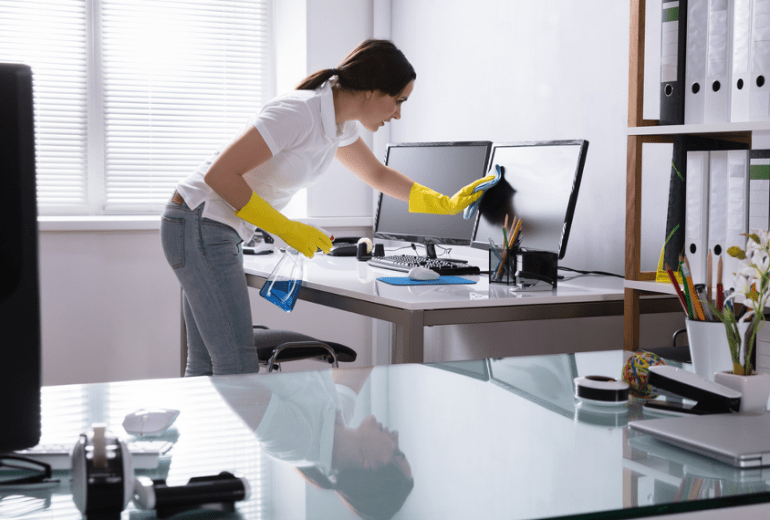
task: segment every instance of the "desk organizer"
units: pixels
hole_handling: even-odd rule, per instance
[[[517,259],[517,251],[514,249],[492,248],[489,251],[489,283],[516,284]]]

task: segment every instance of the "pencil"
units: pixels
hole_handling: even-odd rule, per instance
[[[721,254],[718,261],[717,272],[717,284],[716,288],[717,292],[717,301],[716,305],[717,309],[721,312],[723,311],[724,301],[724,291],[722,278],[723,274],[723,260]]]
[[[712,250],[709,249],[707,256],[707,263],[706,286],[706,297],[708,302],[711,303],[713,302],[712,295],[712,269],[713,261]]]
[[[666,263],[665,266],[666,271],[675,289],[677,295],[683,307],[684,313],[688,313],[687,303],[684,294],[683,294],[675,275],[669,264]]]
[[[667,272],[676,291],[678,297],[681,303],[686,314],[688,314],[688,309],[686,301],[683,293],[670,266],[666,262],[665,267]]]
[[[506,212],[504,223],[502,230],[503,234],[503,245],[507,248],[509,247],[509,243],[508,239],[509,237],[507,229],[508,227],[508,215]]]
[[[696,318],[702,321],[705,321],[705,317],[699,301],[697,293],[695,290],[691,276],[691,272],[688,259],[685,254],[683,257],[683,272],[691,297],[691,301],[693,309],[693,313]]]
[[[510,243],[509,247],[513,247],[514,244],[516,239],[520,232],[522,224],[522,219],[519,218],[516,223],[516,227],[514,229],[511,237],[510,238]]]

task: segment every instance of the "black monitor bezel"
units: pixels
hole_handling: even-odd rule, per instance
[[[470,236],[466,239],[461,239],[442,237],[426,236],[414,234],[402,233],[395,233],[378,231],[379,221],[384,194],[380,193],[378,199],[375,212],[373,231],[373,237],[379,239],[388,240],[392,240],[432,245],[440,244],[469,246],[475,233],[476,223],[474,222]],[[387,165],[391,149],[403,147],[472,146],[486,146],[484,162],[485,166],[479,178],[483,177],[488,169],[493,143],[492,141],[440,141],[438,142],[413,142],[391,143],[386,145],[384,165]]]
[[[585,165],[589,142],[583,139],[576,139],[572,140],[554,140],[532,141],[493,143],[488,161],[488,171],[493,167],[492,161],[498,148],[526,147],[539,146],[555,146],[576,145],[580,146],[579,155],[568,204],[558,252],[532,249],[523,249],[524,251],[556,253],[559,259],[564,258],[571,229],[580,186]],[[480,240],[476,238],[481,214],[477,214],[473,229],[471,248],[489,250],[490,246],[487,240]]]

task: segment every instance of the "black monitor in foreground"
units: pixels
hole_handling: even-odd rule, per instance
[[[450,197],[465,186],[485,175],[492,143],[485,141],[475,142],[445,142],[388,144],[385,163],[420,184]],[[441,215],[410,213],[406,202],[380,194],[374,226],[374,238],[426,244],[427,256],[435,257],[435,244],[460,245],[470,245],[474,226],[474,219],[465,220],[461,213],[454,215]]]
[[[490,161],[490,172],[494,172],[496,164],[503,167],[503,177],[497,185],[486,192],[479,206],[472,247],[490,249],[489,237],[499,246],[503,241],[502,229],[507,215],[509,226],[516,215],[522,220],[520,249],[524,252],[549,254],[558,259],[564,258],[588,147],[588,141],[582,140],[546,141],[497,144],[493,145]]]
[[[0,173],[2,177],[2,188],[0,192],[0,212],[3,224],[0,228],[0,253],[3,263],[3,272],[0,278],[0,335],[0,354],[0,453],[32,447],[38,443],[41,435],[40,404],[41,371],[37,217],[35,185],[35,167],[32,80],[31,69],[25,65],[0,63]]]

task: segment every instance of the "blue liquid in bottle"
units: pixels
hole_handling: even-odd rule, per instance
[[[302,283],[302,279],[298,280],[291,280],[270,282],[266,282],[260,291],[261,296],[282,309],[287,312],[291,312],[295,306]]]

